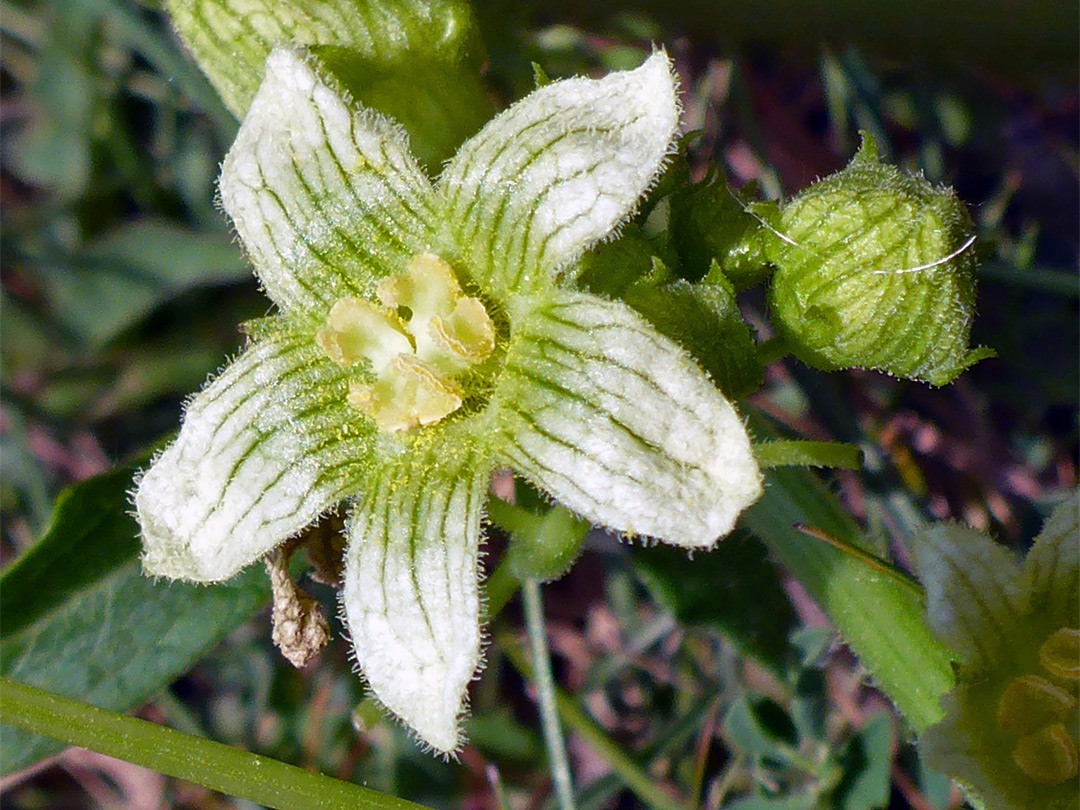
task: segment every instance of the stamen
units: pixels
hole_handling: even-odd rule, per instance
[[[491,355],[495,347],[495,327],[480,299],[465,296],[450,265],[435,254],[420,254],[411,261],[406,275],[383,279],[376,291],[379,305],[361,298],[342,299],[334,304],[327,319],[327,328],[316,335],[316,342],[333,361],[344,368],[363,366],[375,379],[349,381],[348,403],[374,420],[381,431],[392,432],[435,423],[461,407],[466,396],[454,379]]]

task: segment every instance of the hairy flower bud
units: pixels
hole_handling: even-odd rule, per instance
[[[782,209],[779,227],[773,230],[766,249],[776,269],[769,296],[776,326],[797,358],[818,369],[868,368],[941,386],[952,381],[966,368],[993,353],[987,348],[967,349],[975,298],[973,239],[969,216],[953,192],[879,161],[874,141],[865,134],[862,148],[847,167],[804,190]]]

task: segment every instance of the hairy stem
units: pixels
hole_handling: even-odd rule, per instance
[[[335,810],[346,807],[368,810],[422,810],[420,805],[265,757],[138,719],[97,708],[5,678],[0,680],[0,718],[1,722],[116,758],[278,810]]]

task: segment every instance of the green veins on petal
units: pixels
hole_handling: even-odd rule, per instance
[[[223,207],[232,220],[266,293],[283,312],[302,313],[322,319],[337,300],[349,296],[371,298],[380,278],[404,271],[411,258],[430,249],[435,221],[431,185],[408,150],[407,139],[398,125],[370,110],[354,106],[316,72],[303,52],[278,48],[267,58],[265,79],[224,162],[219,185]]]
[[[369,430],[362,425],[343,432],[353,413],[344,400],[347,385],[337,366],[324,362],[319,349],[303,336],[283,329],[263,327],[271,334],[253,343],[187,406],[179,438],[156,458],[140,480],[135,501],[144,540],[143,565],[147,573],[178,579],[207,582],[225,580],[310,523],[359,487],[370,451]]]
[[[456,751],[468,685],[482,657],[477,563],[484,488],[495,464],[511,465],[588,520],[631,534],[647,535],[687,548],[709,547],[732,528],[739,513],[761,494],[761,479],[741,417],[686,352],[625,305],[571,289],[581,255],[628,217],[665,163],[679,123],[676,84],[667,56],[658,51],[635,71],[549,84],[503,112],[463,145],[434,185],[420,170],[398,125],[352,102],[309,54],[292,47],[274,49],[221,174],[221,198],[262,284],[282,313],[250,326],[251,345],[189,404],[178,439],[145,472],[136,495],[147,573],[207,581],[228,578],[345,501],[348,514],[341,602],[358,663],[375,696],[433,749]]]
[[[629,533],[653,536],[686,548],[707,547],[732,529],[737,515],[761,494],[761,480],[744,425],[734,410],[677,344],[664,337],[624,304],[563,290],[550,301],[536,306],[517,328],[494,399],[500,405],[506,460],[573,510],[595,522]]]
[[[465,704],[466,688],[480,661],[480,617],[478,579],[480,521],[489,466],[479,464],[467,454],[462,458],[439,446],[419,447],[379,470],[377,476],[367,482],[365,495],[355,509],[349,526],[342,602],[354,649],[366,680],[381,702],[411,727],[424,742],[441,751],[455,751],[460,745],[459,719]]]

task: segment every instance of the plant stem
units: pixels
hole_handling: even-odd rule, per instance
[[[766,366],[778,361],[786,356],[791,352],[786,340],[779,336],[774,336],[757,345],[756,349],[759,362],[764,366]]]
[[[802,440],[769,440],[754,445],[754,452],[760,466],[765,469],[781,466],[803,466],[848,469],[858,470],[861,466],[862,452],[856,445],[839,442],[829,442]]]
[[[338,810],[345,807],[366,810],[423,810],[420,805],[212,741],[182,733],[169,728],[88,705],[5,678],[0,680],[0,720],[5,723],[119,759],[278,810]]]
[[[575,804],[569,764],[556,707],[554,682],[552,677],[540,585],[535,579],[527,579],[522,584],[526,625],[531,647],[534,671],[534,681],[538,694],[538,701],[546,747],[555,790],[561,810],[574,810]]]
[[[619,745],[612,741],[578,705],[576,701],[555,687],[554,694],[556,708],[563,723],[586,742],[636,796],[653,810],[691,810],[690,806],[684,804],[660,788],[645,771],[629,758]],[[520,645],[511,638],[502,635],[496,641],[511,663],[523,677],[530,679],[534,677],[532,668]]]

